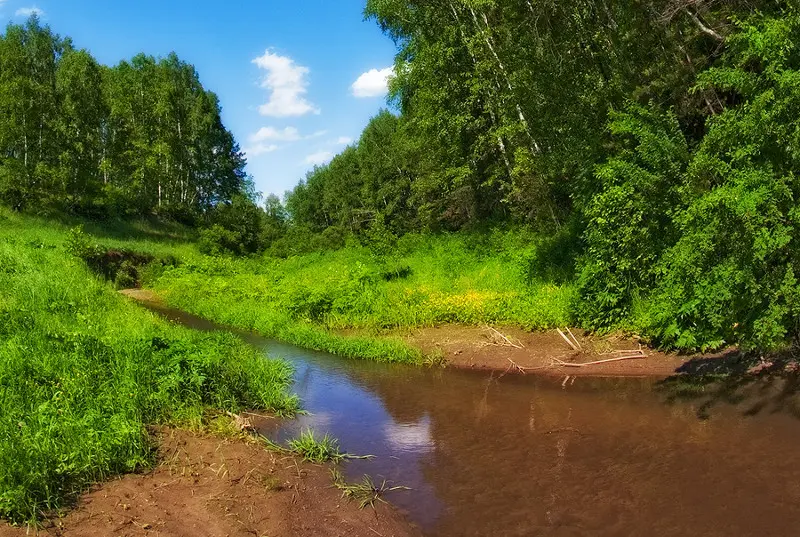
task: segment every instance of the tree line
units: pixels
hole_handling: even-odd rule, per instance
[[[359,140],[326,165],[314,169],[285,199],[290,225],[330,237],[416,231],[460,231],[494,225],[525,225],[541,231],[560,260],[567,257],[581,296],[575,307],[576,322],[597,330],[632,324],[664,346],[686,349],[713,348],[730,342],[770,349],[800,336],[800,249],[800,211],[795,207],[800,185],[800,12],[795,0],[638,0],[630,2],[587,0],[367,0],[365,13],[397,44],[395,75],[390,83],[390,103],[395,112],[383,111],[370,122]]]
[[[93,217],[150,215],[155,213],[189,221],[240,194],[249,195],[253,191],[245,170],[245,159],[231,133],[222,125],[218,96],[204,88],[194,67],[172,54],[162,59],[140,54],[111,68],[99,64],[88,51],[75,48],[71,39],[60,37],[34,15],[23,25],[10,24],[0,38],[0,201],[19,210],[62,211]]]

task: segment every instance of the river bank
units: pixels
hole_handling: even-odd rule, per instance
[[[513,327],[447,325],[413,330],[405,334],[406,341],[428,354],[438,353],[449,367],[531,374],[566,376],[603,376],[618,377],[631,376],[666,377],[684,371],[688,364],[697,359],[697,355],[680,355],[661,352],[644,345],[636,339],[619,335],[596,336],[574,329],[539,331],[532,332]],[[722,358],[725,352],[702,356],[710,360]]]
[[[348,502],[332,485],[328,466],[302,462],[294,456],[272,453],[257,443],[239,439],[223,439],[176,429],[165,428],[154,431],[161,462],[152,472],[139,475],[128,475],[100,485],[81,497],[74,509],[61,518],[46,521],[38,534],[44,536],[119,537],[147,536],[178,537],[207,535],[236,537],[271,535],[306,537],[372,537],[376,535],[410,537],[420,535],[398,512],[387,504],[377,503],[375,509],[359,509],[357,502]],[[32,533],[28,529],[0,525],[0,537],[21,537]]]
[[[647,347],[634,338],[613,335],[604,337],[590,335],[576,329],[529,331],[509,326],[473,326],[452,324],[434,327],[392,330],[378,336],[403,341],[434,361],[451,368],[484,370],[526,374],[532,373],[565,376],[631,376],[666,377],[678,373],[694,360],[698,360],[698,355],[682,355],[664,353]],[[136,301],[158,305],[165,304],[158,294],[149,289],[126,289],[122,294]],[[345,330],[336,335],[347,337],[370,337],[367,331]],[[703,355],[704,360],[714,360],[724,357],[725,353]]]

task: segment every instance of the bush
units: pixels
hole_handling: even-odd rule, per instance
[[[579,286],[580,298],[575,308],[584,325],[594,329],[611,329],[627,319],[638,293],[646,292],[654,286],[657,278],[657,267],[663,251],[675,243],[676,237],[672,216],[682,205],[680,197],[688,155],[687,145],[674,115],[630,103],[625,111],[611,114],[610,129],[618,141],[619,153],[597,169],[596,177],[602,188],[591,200],[586,210],[585,253],[580,262]]]
[[[646,326],[662,345],[683,349],[710,349],[733,343],[765,350],[777,348],[798,337],[800,313],[800,210],[797,205],[800,189],[797,172],[800,168],[800,46],[796,38],[800,29],[800,14],[793,12],[779,18],[757,16],[743,24],[732,40],[724,64],[701,75],[699,89],[713,88],[733,96],[738,103],[710,121],[708,132],[696,153],[689,171],[691,192],[696,192],[688,208],[677,217],[681,238],[668,253],[660,269],[664,276],[653,298]]]

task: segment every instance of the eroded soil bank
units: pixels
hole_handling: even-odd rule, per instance
[[[449,367],[571,376],[635,376],[666,377],[682,371],[697,356],[681,356],[655,351],[633,339],[615,336],[605,337],[586,336],[578,329],[557,331],[531,332],[512,327],[484,327],[449,325],[437,327],[417,329],[400,335],[411,344],[423,350],[427,354],[440,354]],[[704,357],[712,360],[721,357],[721,353]]]
[[[106,537],[160,536],[165,537],[225,536],[236,537],[268,536],[333,537],[417,536],[421,534],[391,507],[383,504],[360,510],[357,505],[341,498],[339,491],[332,487],[328,467],[300,462],[294,457],[269,452],[259,445],[242,440],[225,440],[172,429],[157,431],[162,462],[153,472],[142,475],[129,475],[102,485],[80,498],[78,506],[62,519],[49,521],[38,533],[45,536]],[[0,524],[0,537],[23,537],[37,532]]]

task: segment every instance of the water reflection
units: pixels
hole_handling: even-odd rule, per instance
[[[248,336],[248,340],[271,354],[289,359],[296,365],[296,390],[309,414],[282,426],[277,436],[286,439],[306,427],[337,437],[346,451],[377,456],[374,460],[356,460],[346,464],[347,479],[357,480],[363,473],[414,489],[389,497],[430,535],[554,535],[639,535],[668,536],[793,535],[800,524],[800,469],[795,461],[800,431],[797,420],[785,412],[748,417],[733,407],[718,407],[711,419],[697,419],[698,404],[682,401],[664,404],[664,395],[647,379],[581,379],[563,388],[559,380],[457,371],[437,371],[343,360]],[[182,322],[194,326],[191,317],[179,317]]]

